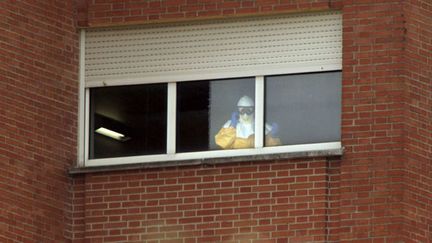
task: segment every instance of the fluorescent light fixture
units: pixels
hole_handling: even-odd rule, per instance
[[[96,130],[95,131],[95,132],[100,134],[111,138],[120,141],[125,141],[131,139],[122,134],[111,130],[103,127],[101,127]]]

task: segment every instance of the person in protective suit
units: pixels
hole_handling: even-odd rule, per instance
[[[227,121],[217,134],[215,136],[215,141],[217,145],[223,149],[229,149],[252,148],[254,147],[254,102],[251,98],[247,96],[242,96],[237,103],[238,111],[232,112],[231,119]],[[271,125],[265,124],[265,132],[266,146],[276,146],[282,144],[279,138],[275,137],[278,131],[278,126],[275,122]]]

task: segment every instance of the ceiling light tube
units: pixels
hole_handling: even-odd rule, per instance
[[[122,134],[111,130],[103,127],[101,127],[96,130],[95,131],[95,132],[100,134],[111,138],[120,141],[125,141],[129,139],[129,138]]]

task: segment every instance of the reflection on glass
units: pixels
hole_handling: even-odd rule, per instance
[[[294,75],[290,75],[266,77],[265,116],[266,125],[265,130],[266,135],[280,138],[283,145],[314,143],[340,141],[340,135],[341,95],[341,72],[327,72],[323,73],[318,73]],[[266,139],[265,146],[273,146],[277,145]]]
[[[177,152],[183,152],[204,151],[220,149],[229,149],[253,147],[254,121],[254,108],[255,78],[243,78],[238,79],[207,81],[182,82],[177,84]]]
[[[142,85],[95,88],[90,90],[90,131],[90,159],[139,155],[162,154],[166,153],[167,84],[148,84]]]

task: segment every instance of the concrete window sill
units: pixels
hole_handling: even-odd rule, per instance
[[[263,161],[270,160],[268,161],[277,160],[290,159],[324,157],[335,157],[343,155],[343,147],[338,149],[330,149],[300,152],[295,152],[275,154],[240,156],[232,157],[199,159],[179,161],[155,162],[151,162],[131,164],[123,164],[103,166],[79,167],[74,167],[69,170],[69,174],[73,175],[77,174],[94,173],[102,172],[119,171],[154,168],[175,167],[197,165],[210,165],[227,163],[240,162]]]

